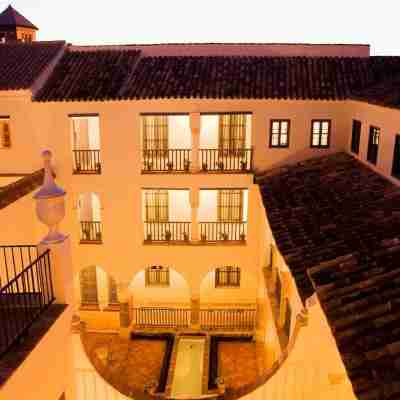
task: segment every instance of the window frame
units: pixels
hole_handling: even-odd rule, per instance
[[[311,128],[310,147],[313,148],[318,148],[325,149],[330,148],[331,137],[332,129],[332,120],[330,119],[312,119],[311,122]],[[322,124],[324,123],[326,122],[328,123],[327,144],[322,146],[321,142],[322,128]],[[320,129],[318,133],[319,137],[319,144],[314,146],[313,142],[313,138],[316,133],[314,133],[314,124],[317,123],[318,121],[321,125],[320,124]]]
[[[270,122],[269,148],[289,148],[290,144],[290,136],[291,120],[289,119],[271,119]],[[281,142],[282,131],[281,130],[282,124],[283,122],[287,122],[287,141],[285,145],[282,145]],[[278,145],[273,145],[272,141],[273,137],[273,135],[276,135],[276,133],[273,133],[273,124],[277,122],[278,124],[279,122],[279,132],[277,133],[278,137]]]
[[[395,133],[395,138],[393,152],[392,166],[391,173],[392,176],[397,179],[400,179],[400,133],[396,134]],[[397,161],[396,163],[394,162]]]
[[[350,151],[354,154],[359,155],[360,147],[361,135],[362,127],[362,123],[360,120],[354,119],[352,121],[352,133],[351,138]]]
[[[370,125],[369,130],[368,142],[367,153],[367,161],[371,164],[376,166],[378,162],[379,148],[379,146],[381,138],[381,128],[373,125]],[[373,149],[375,145],[376,147],[376,151],[374,157],[372,157],[373,153]],[[377,137],[378,138],[377,143],[373,143],[376,139],[376,133],[378,134]]]
[[[224,266],[215,268],[214,286],[216,289],[223,288],[240,288],[241,280],[241,271],[240,267],[234,266]],[[226,274],[226,281],[223,280],[222,281],[220,275]]]
[[[169,267],[167,267],[160,265],[152,265],[145,268],[145,287],[170,287],[170,271]],[[166,274],[166,279],[161,279],[162,274]]]

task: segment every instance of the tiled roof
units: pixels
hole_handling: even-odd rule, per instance
[[[54,71],[45,85],[35,98],[44,101],[81,100],[85,100],[89,101],[119,99],[121,91],[126,81],[132,72],[139,56],[140,52],[136,50],[100,50],[96,51],[69,51],[64,54]]]
[[[400,108],[400,74],[394,78],[385,80],[375,85],[365,88],[362,90],[357,92],[353,95],[353,99],[362,101],[381,106],[393,108]]]
[[[259,179],[264,203],[275,240],[295,279],[301,296],[304,300],[316,291],[327,317],[357,398],[361,400],[400,400],[400,189],[350,156],[340,153],[335,155],[306,161],[292,166],[274,171]]]
[[[38,30],[38,28],[22,15],[17,11],[10,5],[1,13],[0,14],[0,26],[3,27],[24,27],[33,29]]]
[[[307,275],[307,269],[319,264],[356,251],[367,255],[384,239],[400,236],[400,189],[350,156],[343,153],[334,155],[313,159],[271,172],[270,175],[258,179],[264,203],[277,245],[290,268],[296,281],[301,296],[304,300],[315,292]]]
[[[361,400],[389,400],[400,399],[400,234],[398,238],[375,241],[367,257],[366,253],[354,251],[348,255],[310,269],[309,272],[324,311],[327,317],[357,398]]]
[[[39,170],[16,181],[10,184],[0,188],[0,210],[4,208],[13,203],[24,196],[30,193],[37,188],[42,185],[44,176],[44,170]]]
[[[35,81],[43,71],[59,52],[66,43],[59,41],[57,42],[44,42],[22,43],[16,43],[0,44],[0,90],[17,90],[30,88]]]
[[[235,56],[225,57],[195,57],[185,56],[151,57],[143,56],[139,58],[135,50],[94,50],[86,51],[70,51],[62,58],[53,75],[35,99],[42,101],[81,100],[134,99],[179,98],[244,98],[277,99],[344,99],[350,97],[351,93],[400,73],[400,57],[369,57],[351,58],[329,57],[242,57]],[[111,83],[109,74],[117,77],[117,82]]]

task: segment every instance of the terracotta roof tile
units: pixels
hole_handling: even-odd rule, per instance
[[[180,98],[234,98],[319,99],[335,100],[348,98],[351,93],[381,81],[400,72],[400,57],[375,57],[351,58],[329,57],[288,57],[190,56],[138,57],[137,51],[124,49],[95,50],[86,51],[70,51],[60,62],[51,78],[36,98],[40,101],[81,100]],[[113,90],[109,90],[109,83],[102,89],[101,73],[107,74],[107,70],[118,76],[120,81]],[[94,81],[87,84],[85,78],[88,73]]]
[[[54,71],[45,85],[35,98],[43,101],[84,100],[90,101],[118,99],[122,88],[133,70],[139,56],[140,52],[136,50],[100,50],[96,51],[67,51],[61,59]]]
[[[12,90],[29,89],[44,70],[56,56],[66,43],[59,41],[57,42],[43,42],[21,43],[14,43],[0,44],[0,90]]]
[[[306,298],[316,291],[329,322],[355,393],[360,400],[400,399],[400,189],[348,155],[341,153],[335,155],[306,161],[290,167],[277,170],[259,179],[264,202],[276,242],[295,278],[302,298]]]

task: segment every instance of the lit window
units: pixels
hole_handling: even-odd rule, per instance
[[[11,143],[10,122],[10,118],[8,117],[0,117],[0,136],[1,134],[0,141],[0,148],[9,148],[11,147]]]
[[[231,266],[225,266],[223,267],[216,268],[215,273],[215,288],[222,287],[240,287],[240,268]]]
[[[285,148],[289,147],[289,140],[290,120],[271,120],[270,143],[270,147]]]
[[[325,148],[329,147],[330,142],[331,120],[313,120],[312,122],[311,145],[311,147]]]
[[[146,269],[145,274],[145,280],[146,286],[169,286],[170,281],[169,276],[169,269],[168,267],[158,266],[151,266]]]

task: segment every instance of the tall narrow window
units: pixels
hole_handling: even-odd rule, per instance
[[[241,150],[245,149],[246,135],[247,114],[221,114],[219,117],[219,138],[218,142],[220,150],[227,150],[232,151]]]
[[[145,222],[168,222],[169,218],[169,199],[168,190],[146,190],[145,193]]]
[[[379,144],[380,138],[380,128],[372,126],[371,125],[369,132],[369,140],[368,145],[367,160],[371,163],[375,165],[376,165],[377,161]]]
[[[81,299],[81,305],[98,305],[97,276],[97,270],[96,266],[91,266],[84,269],[80,272],[80,277]]]
[[[393,157],[392,170],[392,175],[397,178],[400,179],[400,134],[397,134],[395,137],[394,153]]]
[[[145,274],[145,280],[146,286],[169,286],[170,279],[169,274],[169,269],[168,267],[158,266],[151,266],[146,269]]]
[[[142,115],[142,127],[143,149],[144,151],[161,150],[168,150],[168,115]]]
[[[109,280],[108,291],[108,304],[111,305],[115,305],[119,304],[118,297],[117,287],[115,279],[110,276],[109,277],[108,282]]]
[[[11,146],[11,140],[10,125],[10,121],[9,117],[0,117],[0,148],[10,148]]]
[[[311,147],[324,148],[328,148],[330,144],[331,124],[331,120],[312,120],[311,144]]]
[[[217,218],[219,222],[242,222],[243,218],[243,190],[235,190],[229,189],[227,190],[218,190]]]
[[[289,147],[289,140],[290,120],[271,120],[270,139],[270,147],[279,148],[285,148]]]
[[[222,287],[240,287],[240,268],[231,266],[225,266],[223,267],[216,268],[215,273],[215,288]]]
[[[351,152],[355,154],[359,154],[360,139],[361,133],[361,122],[357,120],[353,120],[352,129],[351,149]]]

